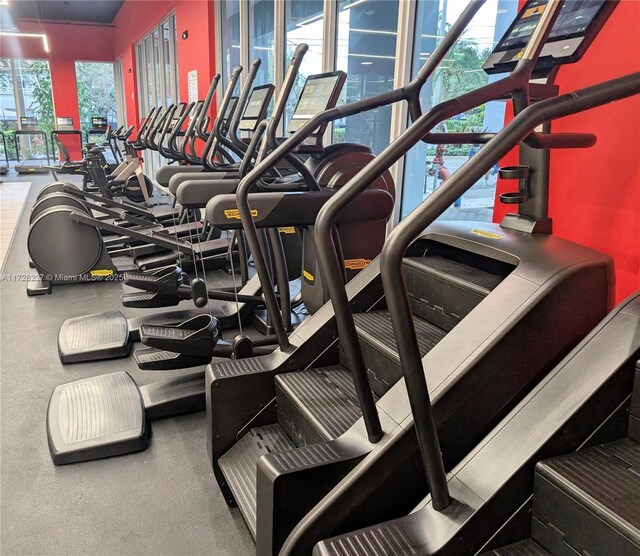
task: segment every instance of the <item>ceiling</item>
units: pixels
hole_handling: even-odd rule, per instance
[[[12,18],[16,22],[22,19],[29,19],[74,22],[84,22],[96,24],[111,24],[125,0],[13,0],[9,0],[8,5]]]

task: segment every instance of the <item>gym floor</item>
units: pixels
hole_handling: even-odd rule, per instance
[[[41,187],[52,181],[49,175],[17,177],[12,174],[3,178],[5,182],[25,182],[25,187],[31,186],[4,265],[0,287],[0,380],[1,394],[0,417],[1,475],[0,550],[2,554],[191,554],[239,555],[255,553],[255,547],[237,509],[229,510],[218,488],[210,467],[206,451],[204,413],[154,422],[151,446],[144,452],[110,459],[59,467],[53,465],[48,450],[45,420],[49,397],[54,387],[62,383],[119,370],[128,370],[140,385],[160,378],[156,373],[140,371],[132,358],[64,366],[59,361],[57,350],[57,331],[66,318],[121,308],[119,297],[124,288],[115,282],[53,287],[53,295],[31,298],[26,295],[26,282],[21,278],[35,271],[29,268],[26,245],[29,209]],[[124,314],[133,317],[145,312],[127,309]]]

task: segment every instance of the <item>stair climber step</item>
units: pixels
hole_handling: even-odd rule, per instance
[[[478,268],[436,255],[423,257],[407,257],[403,259],[404,273],[407,284],[412,312],[446,330],[450,330],[490,293],[504,278],[506,274],[494,274]]]
[[[482,553],[481,556],[551,556],[551,553],[546,550],[532,539],[526,539],[521,541],[520,541],[497,549]]]
[[[371,387],[377,395],[381,396],[402,377],[402,370],[390,316],[387,311],[376,311],[367,313],[357,313],[353,315],[369,376]],[[418,343],[422,358],[438,343],[443,339],[447,331],[425,320],[418,316],[414,315],[414,321]]]
[[[362,415],[351,373],[345,368],[339,365],[277,375],[275,381],[278,419],[284,429],[298,446],[333,440],[348,430]]]
[[[129,325],[124,315],[119,310],[73,318],[66,320],[61,327],[58,336],[58,347],[61,363],[67,363],[80,362],[88,360],[108,359],[127,356],[130,350]]]
[[[262,456],[267,454],[281,452],[295,448],[295,444],[290,440],[285,431],[277,424],[252,429],[230,450],[219,459],[220,468],[234,496],[240,510],[254,538],[256,537],[257,508],[257,460]]]
[[[591,447],[571,454],[541,462],[537,465],[535,479],[532,537],[552,553],[561,553],[568,545],[579,554],[640,554],[640,444],[628,437],[608,444]]]

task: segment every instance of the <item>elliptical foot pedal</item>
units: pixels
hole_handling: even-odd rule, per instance
[[[118,311],[114,311],[67,319],[61,326],[58,337],[58,347],[61,363],[71,363],[125,357],[129,354],[131,347],[129,325],[124,315]]]
[[[142,290],[168,294],[176,294],[179,286],[183,284],[184,273],[180,267],[176,266],[170,266],[155,270],[152,272],[126,272],[124,275],[124,282],[128,285]]]
[[[133,308],[152,308],[176,306],[181,302],[177,295],[171,295],[154,292],[133,292],[135,293],[121,294],[121,301],[124,307]]]
[[[142,325],[139,331],[140,339],[143,344],[163,350],[210,359],[212,355],[214,347],[220,336],[219,322],[211,316],[206,314],[200,314],[175,326]]]
[[[61,465],[104,458],[143,450],[148,446],[149,434],[143,400],[137,385],[127,372],[121,371],[77,381],[58,386],[52,393],[47,412],[47,432],[50,451],[54,464]]]
[[[208,365],[211,361],[212,356],[203,356],[183,354],[151,347],[138,349],[134,351],[134,358],[138,366],[142,370],[171,370]]]

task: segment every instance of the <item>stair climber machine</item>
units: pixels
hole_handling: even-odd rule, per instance
[[[62,385],[55,390],[49,404],[48,423],[51,454],[56,464],[63,464],[137,451],[148,446],[150,420],[204,409],[204,368],[180,376],[138,387],[127,373],[114,373],[83,382]],[[287,214],[294,223],[302,218],[297,213],[317,210],[319,205],[339,191],[341,180],[346,179],[374,157],[367,148],[345,144],[342,158],[337,155],[338,146],[323,148],[321,142],[326,125],[315,125],[306,136],[309,143],[300,148],[299,155],[307,154],[305,172],[313,175],[304,187],[301,178],[294,189],[291,177],[268,179],[265,174],[265,183],[273,189],[255,194],[273,199],[286,195],[276,188],[293,189],[301,202]],[[387,222],[393,210],[394,186],[389,173],[385,172],[382,177],[373,181],[370,189],[348,214],[349,222],[336,234],[347,252],[353,252],[358,244],[362,246],[360,258],[375,257],[383,244]],[[342,71],[308,78],[298,103],[296,126],[302,121],[311,121],[317,111],[323,112],[335,106],[347,76]],[[301,44],[296,50],[274,109],[273,117],[263,136],[263,157],[272,147],[267,141],[275,139],[275,130],[282,117],[307,46]],[[205,345],[208,351],[200,351],[201,363],[211,361],[211,339],[181,333],[192,323],[184,323],[176,327],[147,327],[147,336],[165,334],[168,346],[182,348],[188,343]],[[91,417],[91,410],[80,414],[75,412],[76,392],[92,392],[90,406],[101,409],[95,414],[102,424],[99,434],[84,438],[69,436],[70,428]],[[228,296],[229,300],[237,299],[235,310],[238,315],[242,305],[255,303],[261,292],[258,288],[252,296],[237,292]],[[304,288],[302,300],[310,314],[323,303],[315,298],[315,288]],[[290,299],[284,287],[277,290],[283,306],[276,311],[286,324]],[[282,216],[269,233],[272,247],[276,248],[280,241],[276,227],[288,226],[288,221]],[[171,357],[183,354],[157,349],[155,359],[165,368]],[[279,258],[273,274],[286,282],[288,270],[284,258]],[[218,327],[211,315],[218,315],[218,309],[211,305],[208,312],[203,314],[215,328],[208,333],[216,338]],[[230,227],[237,227],[238,219],[235,213],[225,219]],[[254,256],[263,249],[257,243],[252,250]],[[357,273],[355,269],[345,269],[348,278]],[[250,345],[257,353],[261,353],[260,345]],[[313,253],[307,253],[307,257],[313,265]],[[308,215],[303,221],[308,222],[314,220]],[[261,255],[261,260],[273,254],[269,253]],[[322,155],[324,151],[328,158],[325,162]],[[268,317],[275,322],[280,318]],[[67,409],[72,411],[70,420]]]
[[[142,206],[126,201],[119,202],[113,199],[114,190],[120,186],[106,175],[100,154],[88,152],[85,161],[88,174],[102,195],[79,189],[69,183],[57,182],[44,188],[32,210],[28,241],[28,247],[33,267],[39,270],[40,279],[29,283],[27,289],[29,296],[50,293],[52,285],[102,280],[122,280],[123,271],[174,263],[184,255],[195,255],[185,259],[188,268],[190,261],[205,257],[208,268],[223,267],[228,259],[229,242],[213,229],[201,226],[199,211],[176,209],[168,205]],[[158,110],[138,136],[135,147],[156,148],[155,136],[174,111],[169,109],[164,111]],[[181,116],[163,131],[171,130],[169,136],[183,124],[186,118],[183,111]],[[148,257],[161,257],[159,260],[149,262]],[[82,217],[87,218],[87,223],[75,220]],[[96,212],[109,218],[96,217]],[[180,238],[189,235],[189,241]]]
[[[431,489],[439,511],[449,504],[434,476],[453,468],[515,407],[612,308],[613,270],[610,257],[553,236],[547,212],[549,148],[590,147],[596,140],[591,134],[551,134],[548,127],[535,134],[532,129],[554,118],[629,95],[637,88],[637,76],[558,98],[553,82],[557,65],[576,61],[585,51],[616,4],[606,2],[583,14],[587,24],[568,36],[562,26],[547,40],[561,4],[553,1],[532,12],[524,45],[490,58],[489,71],[512,71],[510,75],[421,113],[418,99],[421,87],[483,3],[471,1],[413,81],[401,89],[318,113],[258,164],[240,183],[235,199],[220,195],[208,203],[206,217],[237,206],[269,313],[277,316],[278,300],[272,288],[268,266],[258,248],[261,213],[273,226],[280,208],[291,207],[299,193],[280,193],[277,199],[248,194],[253,184],[285,154],[296,148],[320,125],[394,102],[407,101],[413,125],[326,201],[312,227],[317,266],[303,268],[314,280],[303,278],[305,288],[321,278],[328,301],[288,335],[282,321],[272,319],[279,346],[271,355],[212,363],[206,369],[207,442],[214,473],[229,504],[238,506],[255,540],[257,554],[307,554],[324,538],[409,512]],[[334,235],[354,202],[370,184],[421,140],[437,143],[491,143],[406,218],[388,238],[381,254],[345,285],[340,246]],[[502,198],[518,208],[499,224],[433,221],[517,143],[523,142],[520,173],[529,173],[520,193]],[[492,100],[512,98],[518,122],[499,134],[432,134],[440,122]],[[428,447],[437,434],[441,446],[423,451],[431,473],[424,477],[420,447]],[[444,526],[459,515],[455,506],[439,520]],[[422,427],[423,407],[429,408],[431,428]],[[529,82],[547,75],[547,84]]]
[[[220,329],[227,331],[245,327],[264,306],[260,296],[260,282],[255,277],[248,281],[247,256],[241,234],[238,241],[242,288],[236,297],[236,288],[231,292],[208,289],[201,279],[196,280],[196,286],[192,287],[184,272],[184,265],[190,259],[186,255],[178,267],[164,266],[153,272],[141,273],[128,272],[124,278],[127,284],[145,291],[122,295],[124,307],[151,308],[175,306],[185,299],[194,301],[199,310],[181,310],[128,320],[120,310],[68,319],[61,328],[58,339],[59,354],[63,363],[79,362],[128,356],[133,342],[140,340],[140,325],[156,326],[177,325],[204,312],[215,319]],[[243,109],[239,122],[232,121],[229,127],[231,136],[235,136],[237,128],[247,131],[265,129],[259,125],[267,110],[273,90],[271,86],[250,87],[259,66],[253,63],[238,103]],[[301,271],[299,238],[289,225],[280,229],[280,240],[272,243],[267,237],[264,246],[271,246],[271,258],[284,277],[285,261],[289,280],[298,279]],[[199,210],[218,191],[226,192],[234,191],[239,180],[230,178],[210,184],[203,182],[197,185],[209,193],[197,203],[191,198],[190,210]],[[338,72],[327,76],[328,90],[322,100],[329,107],[335,100],[344,81],[344,74]],[[238,355],[240,345],[247,345],[243,338],[239,343],[222,341],[215,342],[213,355]],[[252,164],[262,132],[256,131],[252,142],[246,148],[244,163],[247,168]],[[221,105],[221,113],[227,112],[225,107],[232,98],[239,72],[234,71]],[[264,321],[260,335],[268,336],[273,333],[267,318],[263,316],[256,322]],[[337,172],[336,160],[346,161],[335,157],[328,158],[324,170]],[[352,152],[348,164],[363,164],[362,154]],[[233,209],[224,220],[239,223],[237,211]],[[208,299],[225,301],[224,305],[204,307]],[[285,179],[286,187],[305,187],[304,183],[297,184]],[[206,364],[211,358],[201,356],[192,363]],[[213,323],[209,323],[202,329],[202,334],[209,333]],[[284,88],[279,97],[286,99],[290,91]],[[273,343],[270,338],[261,337],[259,343]],[[182,363],[166,361],[162,364],[185,365],[183,356]],[[210,180],[219,174],[211,172]],[[299,64],[300,56],[292,63]],[[213,129],[220,129],[216,122]],[[233,338],[233,332],[225,332]],[[285,279],[281,278],[284,290]]]
[[[466,164],[392,232],[380,256],[381,276],[405,383],[391,400],[378,400],[383,433],[380,443],[304,516],[278,550],[280,554],[308,554],[320,539],[337,535],[315,546],[314,555],[427,554],[475,554],[532,534],[534,538],[497,550],[493,554],[637,554],[640,547],[637,462],[638,451],[633,400],[628,438],[595,447],[588,446],[624,436],[634,364],[640,352],[638,295],[623,303],[553,370],[540,367],[532,389],[522,400],[512,387],[523,369],[516,354],[505,354],[501,364],[508,367],[506,376],[498,377],[493,369],[486,369],[494,384],[489,389],[476,382],[467,393],[456,392],[455,374],[464,363],[459,356],[463,343],[451,342],[460,328],[467,333],[466,342],[492,325],[488,317],[474,322],[474,311],[447,334],[446,338],[423,359],[413,286],[405,255],[409,253],[415,237],[520,141],[543,151],[556,147],[584,147],[594,143],[594,136],[532,131],[553,120],[640,93],[640,72],[557,97],[552,95],[527,107],[512,92],[516,119],[486,144],[482,158]],[[470,94],[464,106],[483,96],[503,97],[506,87],[523,90],[533,70],[540,76],[543,67],[577,61],[616,5],[604,1],[595,6],[574,5],[559,15],[562,2],[528,2],[497,48],[508,44],[499,57],[489,57],[489,68],[514,70],[507,83],[498,81]],[[272,452],[258,461],[258,548],[260,536],[261,483],[277,490],[288,482],[280,473],[296,465],[293,452]],[[440,117],[449,117],[453,108],[444,103],[420,117],[399,141],[379,156],[391,164],[403,150],[426,136]],[[484,421],[488,407],[507,393],[516,405],[501,421]],[[524,277],[522,257],[516,269],[488,296],[488,300],[511,285],[510,298],[518,293],[511,277]],[[542,350],[546,334],[537,332],[510,347],[529,352],[528,342]],[[577,304],[569,318],[576,324],[593,308]],[[533,480],[536,461],[579,448],[577,453],[539,463]],[[556,332],[554,308],[547,311],[544,324]],[[513,234],[503,225],[491,231],[507,239]],[[399,424],[389,434],[383,429],[389,417]],[[418,450],[422,461],[423,473],[413,471]],[[462,419],[456,418],[463,404],[473,413]],[[527,197],[532,201],[539,192],[531,181]],[[530,223],[531,239],[545,236]],[[575,52],[569,52],[567,36],[574,41]],[[492,424],[480,436],[480,422]],[[529,149],[520,154],[528,163]],[[533,520],[529,514],[533,493]],[[518,221],[514,214],[505,223]],[[352,533],[343,532],[370,525]],[[300,477],[295,490],[301,492]],[[370,526],[381,519],[392,520]],[[470,319],[473,329],[464,326]]]

